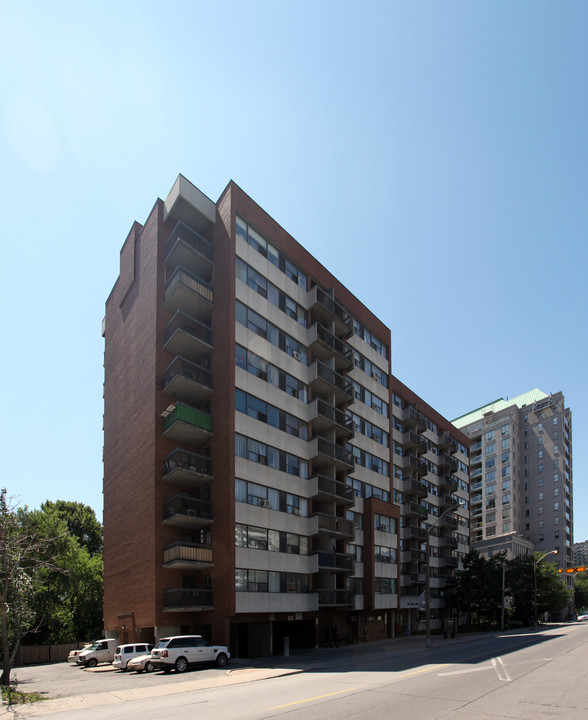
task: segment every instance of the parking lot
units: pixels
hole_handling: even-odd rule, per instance
[[[196,679],[208,679],[213,680],[227,675],[236,666],[231,664],[226,668],[221,669],[214,667],[197,667],[182,674],[174,673],[166,674],[162,672],[142,673],[118,671],[109,664],[100,665],[92,669],[64,662],[56,664],[26,666],[13,669],[12,678],[17,680],[19,690],[26,692],[37,692],[51,698],[109,692],[115,693],[122,690],[146,688],[188,682],[192,682]]]

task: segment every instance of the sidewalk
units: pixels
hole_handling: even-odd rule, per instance
[[[174,684],[172,675],[169,683],[153,687],[145,687],[64,697],[37,702],[29,705],[17,705],[10,708],[4,704],[0,708],[0,717],[6,715],[24,717],[49,715],[56,712],[108,705],[140,699],[144,699],[263,680],[327,668],[333,659],[345,655],[358,655],[378,652],[429,653],[433,656],[442,648],[461,643],[474,642],[478,639],[505,634],[521,632],[520,630],[457,634],[453,639],[437,635],[431,637],[430,649],[426,647],[425,635],[404,636],[361,644],[329,648],[321,647],[294,652],[289,656],[278,656],[250,659],[237,658],[232,660],[226,672],[213,678],[200,678],[195,675],[194,680]],[[525,628],[522,632],[540,632]]]

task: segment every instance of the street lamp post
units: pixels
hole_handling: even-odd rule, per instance
[[[430,567],[430,535],[432,528],[436,526],[444,516],[448,512],[456,510],[463,505],[463,501],[460,501],[457,505],[449,507],[439,515],[434,523],[429,528],[427,532],[426,549],[426,578],[425,601],[426,625],[426,649],[430,648],[431,644],[430,609],[431,601],[431,591],[430,582],[431,578]]]
[[[537,565],[546,557],[552,554],[558,554],[558,550],[556,549],[551,551],[547,552],[539,558],[534,560],[533,566],[534,572],[534,628],[537,628],[538,623],[537,618]]]

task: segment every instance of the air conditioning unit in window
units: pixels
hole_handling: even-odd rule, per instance
[[[379,377],[379,373],[375,372],[372,372],[372,378],[379,380],[380,376]]]
[[[301,515],[300,514],[300,512],[299,508],[295,507],[293,507],[293,514],[297,516]]]
[[[292,351],[292,357],[297,360],[300,360],[300,353],[296,351]]]
[[[360,529],[360,523],[358,522],[354,522],[354,525],[356,529]]]
[[[387,531],[387,526],[383,525],[379,525],[377,529],[381,531]]]
[[[372,408],[377,410],[379,407],[377,403],[373,402],[372,403]]]
[[[268,499],[262,499],[261,502],[261,507],[265,508],[269,508],[270,507],[270,503]]]

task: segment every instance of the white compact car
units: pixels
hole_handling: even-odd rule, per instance
[[[165,672],[169,672],[173,669],[180,673],[185,672],[189,666],[207,663],[215,664],[219,667],[225,667],[230,659],[230,654],[226,646],[211,645],[204,637],[197,635],[185,635],[162,638],[151,653],[151,663],[157,669],[161,669]]]
[[[81,648],[77,650],[70,651],[68,655],[68,663],[78,664],[77,663],[79,654],[90,647],[91,644],[86,644],[88,645],[85,645]]]
[[[138,643],[122,644],[116,648],[113,662],[112,663],[115,668],[123,670],[127,670],[128,662],[137,656],[141,656],[151,652],[154,646],[154,644]]]
[[[137,656],[128,661],[126,669],[129,671],[134,671],[138,673],[147,672],[152,672],[156,669],[151,662],[151,654]]]

